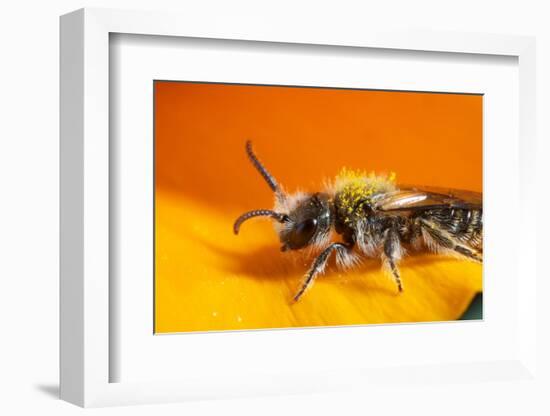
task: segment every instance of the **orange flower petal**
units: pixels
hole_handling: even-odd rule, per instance
[[[156,199],[156,330],[160,333],[198,331],[346,325],[456,320],[462,315],[476,293],[482,290],[482,267],[477,264],[430,254],[412,254],[402,261],[401,272],[405,292],[398,294],[394,282],[382,273],[378,259],[369,259],[352,271],[340,271],[331,266],[317,281],[298,303],[292,304],[291,300],[299,286],[311,260],[298,255],[280,252],[277,238],[269,221],[250,221],[244,225],[239,236],[232,233],[232,221],[240,212],[233,212],[225,215],[185,198],[157,190]]]

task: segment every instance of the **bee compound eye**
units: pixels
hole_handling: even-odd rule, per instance
[[[315,232],[317,227],[317,219],[313,218],[309,218],[297,224],[293,230],[290,238],[289,245],[293,248],[300,248],[305,246],[309,243]]]
[[[296,227],[296,232],[300,234],[312,234],[315,229],[317,225],[317,220],[313,218],[311,218],[306,220],[299,223]]]

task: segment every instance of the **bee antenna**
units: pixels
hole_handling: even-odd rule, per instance
[[[288,220],[288,215],[278,213],[271,210],[261,209],[259,210],[255,210],[247,212],[238,217],[234,224],[233,230],[235,234],[238,234],[241,224],[245,221],[251,218],[261,216],[267,216],[272,218],[282,223]]]
[[[269,186],[275,193],[279,199],[284,199],[284,195],[276,180],[267,170],[259,160],[255,154],[252,148],[252,142],[249,140],[247,140],[246,145],[246,151],[249,158],[252,163],[257,170],[262,176]]]

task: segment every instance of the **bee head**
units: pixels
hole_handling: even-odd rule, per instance
[[[246,147],[247,155],[254,166],[264,179],[275,194],[276,200],[276,210],[258,209],[244,213],[234,222],[234,233],[238,234],[241,224],[251,218],[258,217],[268,217],[276,220],[276,226],[282,246],[281,250],[297,250],[320,241],[323,237],[327,236],[330,228],[330,205],[328,195],[320,193],[305,195],[300,194],[289,198],[282,190],[275,179],[262,164],[253,152],[251,142],[247,140]]]
[[[322,242],[329,232],[331,223],[330,207],[328,195],[321,193],[317,193],[300,198],[287,215],[284,221],[276,227],[278,231],[280,240],[282,244],[281,251],[301,249],[310,245]]]

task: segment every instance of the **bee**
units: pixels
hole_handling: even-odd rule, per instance
[[[282,244],[281,251],[301,250],[307,247],[319,249],[319,253],[307,271],[300,287],[293,298],[294,302],[298,301],[318,276],[324,272],[330,256],[334,253],[337,265],[344,269],[357,265],[362,257],[379,258],[383,267],[394,280],[399,294],[404,290],[398,265],[408,249],[418,250],[426,249],[432,252],[455,256],[461,259],[482,263],[483,241],[482,197],[480,193],[458,190],[443,190],[436,188],[398,187],[395,182],[395,175],[383,176],[345,169],[320,192],[287,194],[255,155],[251,141],[246,141],[246,152],[253,165],[275,194],[274,209],[257,209],[245,213],[236,219],[233,230],[237,235],[243,222],[256,217],[268,217],[274,220],[275,228]],[[341,241],[333,241],[336,235]]]

